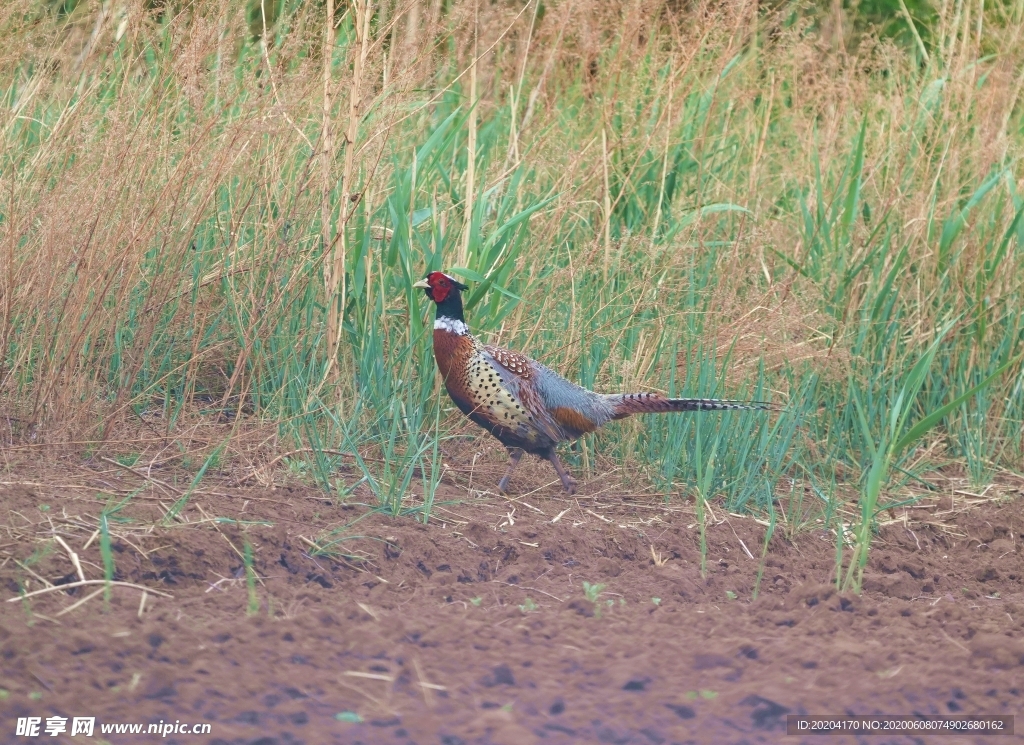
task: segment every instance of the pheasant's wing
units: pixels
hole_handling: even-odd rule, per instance
[[[539,440],[547,440],[551,446],[568,438],[553,419],[536,385],[536,363],[523,355],[500,347],[488,345],[482,348],[481,356],[500,379],[501,387],[509,397],[519,426],[535,432]]]
[[[479,346],[467,366],[465,385],[470,410],[462,409],[476,422],[487,429],[507,446],[523,448],[529,452],[542,453],[548,450],[563,438],[545,408],[532,383],[531,371],[508,358],[506,350]]]
[[[489,346],[484,348],[506,373],[522,381],[520,387],[529,389],[528,395],[536,397],[539,410],[546,414],[546,420],[558,434],[558,441],[573,440],[600,427],[612,418],[613,413],[610,406],[603,397],[567,380],[549,368],[519,353],[497,347]]]

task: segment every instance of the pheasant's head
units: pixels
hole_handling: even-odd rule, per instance
[[[423,280],[414,283],[413,287],[423,289],[428,297],[438,305],[455,300],[460,300],[460,292],[469,288],[448,275],[438,271],[430,272]]]

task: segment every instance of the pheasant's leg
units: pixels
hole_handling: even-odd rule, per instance
[[[566,471],[560,461],[553,447],[547,454],[548,461],[550,461],[557,473],[565,490],[570,494],[574,494],[576,489],[577,482]]]
[[[517,466],[524,453],[523,449],[515,448],[509,448],[509,452],[510,460],[508,468],[506,472],[499,482],[498,487],[499,492],[504,493],[507,489],[510,478],[513,472]]]

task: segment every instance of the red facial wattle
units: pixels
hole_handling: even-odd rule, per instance
[[[443,302],[448,296],[452,288],[452,284],[448,277],[441,272],[432,272],[427,276],[427,281],[431,289],[431,298],[434,302],[439,303]]]

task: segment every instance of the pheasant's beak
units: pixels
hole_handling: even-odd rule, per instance
[[[429,290],[430,286],[426,279],[422,279],[412,285],[413,289],[414,288]]]

